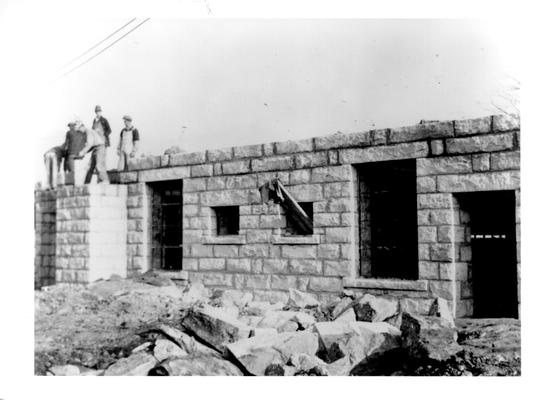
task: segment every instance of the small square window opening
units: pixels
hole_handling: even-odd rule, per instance
[[[239,235],[239,206],[224,206],[222,207],[212,207],[212,220],[213,234],[217,236],[234,235]]]

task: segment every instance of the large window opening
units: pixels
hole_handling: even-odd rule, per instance
[[[364,278],[418,279],[417,215],[416,194],[416,163],[413,159],[370,163],[358,166],[359,212],[360,274]]]
[[[182,270],[182,264],[182,180],[175,180],[171,181],[157,182],[149,184],[151,204],[150,238],[151,250],[151,266],[153,269],[172,270]]]

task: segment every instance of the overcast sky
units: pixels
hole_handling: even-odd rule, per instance
[[[142,153],[160,154],[174,144],[188,151],[307,137],[413,124],[422,119],[456,119],[494,114],[493,101],[498,101],[498,94],[507,92],[511,83],[513,55],[505,34],[487,22],[455,20],[186,20],[152,19],[105,52],[71,73],[47,85],[41,108],[44,122],[36,140],[37,169],[42,168],[41,155],[48,147],[62,143],[68,120],[78,117],[91,124],[94,105],[100,104],[114,131],[114,140],[123,125],[122,116],[130,113],[141,135]],[[60,75],[57,69],[126,23],[130,19],[68,20],[45,33],[46,55],[42,62],[45,81]],[[110,154],[109,167],[115,167],[115,154]]]

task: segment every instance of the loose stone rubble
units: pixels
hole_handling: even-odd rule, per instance
[[[459,337],[470,342],[475,338],[460,334],[446,303],[441,298],[435,301],[428,316],[413,314],[401,310],[398,300],[379,298],[369,294],[346,293],[324,304],[309,294],[291,290],[286,303],[254,302],[252,294],[223,290],[208,290],[198,283],[180,288],[151,276],[133,281],[113,279],[94,283],[85,288],[68,286],[51,288],[36,293],[36,311],[40,326],[42,316],[57,318],[73,318],[91,313],[102,308],[113,312],[123,307],[124,325],[114,328],[129,332],[130,336],[120,337],[121,347],[116,346],[107,361],[102,359],[106,348],[96,355],[91,350],[73,349],[66,363],[55,364],[51,362],[36,368],[46,375],[134,375],[138,376],[243,375],[319,376],[346,375],[447,374],[443,366],[451,366],[451,375],[473,374],[468,367],[478,360],[458,343]],[[504,354],[502,364],[516,361],[516,352]],[[147,309],[147,316],[138,323],[139,307]],[[111,338],[111,343],[118,342],[118,338]],[[40,341],[40,348],[49,347]],[[158,311],[149,314],[150,307]],[[490,329],[494,338],[497,330]],[[50,351],[55,344],[49,341]],[[499,368],[490,373],[500,373]]]

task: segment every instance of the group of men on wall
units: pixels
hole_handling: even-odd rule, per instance
[[[47,186],[52,188],[57,185],[57,177],[63,159],[63,168],[65,175],[64,185],[75,185],[76,160],[82,160],[87,153],[91,153],[90,161],[85,178],[84,184],[90,183],[93,175],[96,171],[99,183],[109,183],[106,164],[106,157],[107,147],[110,147],[110,140],[111,128],[109,122],[102,114],[102,107],[98,105],[95,108],[95,116],[91,128],[87,128],[80,119],[68,123],[69,130],[67,131],[64,143],[60,146],[56,146],[47,151],[44,156],[47,175]],[[128,169],[129,160],[138,153],[139,133],[132,123],[132,118],[126,114],[123,118],[125,127],[121,130],[117,150],[119,158],[117,170],[124,171]]]

